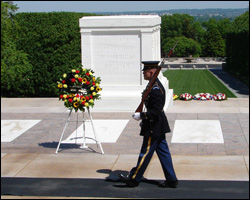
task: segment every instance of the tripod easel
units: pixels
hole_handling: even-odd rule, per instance
[[[86,120],[85,117],[85,112],[82,112],[83,118],[83,143],[81,147],[79,148],[88,148],[88,146],[86,144],[85,127],[85,122],[91,122],[92,128],[94,133],[95,139],[91,138],[89,139],[93,139],[95,142],[96,140],[97,148],[99,144],[101,151],[102,154],[104,154],[104,152],[101,144],[99,140],[96,132],[94,126],[91,113],[90,112],[89,108],[87,108],[88,112],[88,113],[90,120]],[[60,139],[55,153],[57,154],[62,140],[66,129],[68,125],[72,112],[73,109],[70,109],[70,112],[67,120],[62,133]],[[78,113],[76,114],[78,115]],[[78,118],[78,116],[76,117]],[[78,123],[78,120],[77,121]]]

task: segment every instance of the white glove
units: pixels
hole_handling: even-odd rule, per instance
[[[132,116],[134,119],[138,121],[141,120],[140,113],[138,111],[136,114],[135,112]]]

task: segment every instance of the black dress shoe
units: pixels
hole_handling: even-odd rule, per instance
[[[177,188],[178,182],[179,184],[178,180],[174,181],[172,180],[168,180],[162,183],[158,184],[158,187],[167,188]]]
[[[138,182],[134,180],[128,175],[118,174],[118,176],[122,182],[126,183],[129,187],[135,187],[139,185],[139,182]]]

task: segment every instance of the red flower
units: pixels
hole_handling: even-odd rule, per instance
[[[60,98],[63,99],[63,95],[60,95]]]
[[[76,80],[77,79],[73,78],[70,80],[74,83]]]
[[[76,74],[80,73],[80,71],[78,70],[76,70]]]
[[[92,99],[93,99],[93,96],[92,95],[88,96]]]
[[[79,94],[77,94],[76,97],[79,98]]]
[[[88,85],[91,83],[88,81],[85,83]]]
[[[86,74],[88,77],[90,75],[88,71]]]
[[[64,80],[62,80],[63,85],[66,81]]]
[[[95,85],[95,82],[93,82],[92,85]]]
[[[71,104],[73,101],[73,99],[71,98],[68,100]]]
[[[81,104],[84,106],[86,102],[84,100]]]
[[[85,100],[89,100],[89,97],[88,96],[84,97],[87,99]]]
[[[80,82],[82,82],[82,78],[79,77],[78,80]]]

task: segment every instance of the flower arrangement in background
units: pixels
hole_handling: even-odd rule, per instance
[[[96,78],[93,74],[94,74],[94,71],[90,69],[86,69],[81,66],[83,65],[80,65],[80,66],[73,69],[70,72],[63,74],[62,78],[57,82],[60,94],[59,95],[59,100],[65,101],[64,102],[64,106],[70,109],[74,109],[76,113],[79,110],[84,112],[86,107],[87,108],[95,106],[94,105],[94,101],[101,98],[99,97],[102,96],[98,93],[102,90],[100,87],[101,78],[99,77]]]
[[[194,95],[193,99],[196,100],[211,100],[213,96],[214,95],[212,95],[209,93],[196,93],[198,94]]]
[[[192,100],[193,96],[192,95],[188,93],[185,93],[180,95],[180,100],[186,100],[184,101]]]
[[[196,95],[192,96],[192,95],[188,93],[183,93],[185,94],[181,94],[179,99],[181,100],[185,100],[186,101],[194,99],[194,100],[198,100],[202,101],[203,99],[203,101],[210,100],[220,101],[225,100],[227,99],[225,94],[221,93],[219,93],[215,95],[211,95],[210,93],[197,93]],[[174,100],[176,100],[178,96],[176,95],[173,96]]]
[[[173,100],[177,100],[179,97],[179,96],[174,94],[173,96]]]
[[[217,101],[226,100],[226,95],[222,93],[217,93],[219,94],[213,95],[213,99]]]

